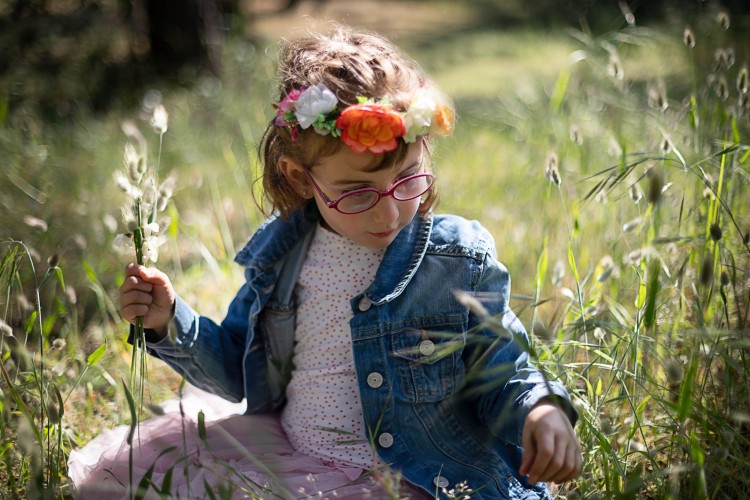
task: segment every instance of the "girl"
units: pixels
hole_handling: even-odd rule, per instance
[[[451,133],[454,111],[419,68],[382,37],[337,26],[331,35],[315,35],[288,43],[281,57],[277,114],[268,126],[259,149],[264,164],[263,185],[274,214],[234,259],[245,268],[246,279],[220,325],[195,313],[175,292],[167,276],[156,269],[129,264],[120,293],[121,314],[132,323],[141,315],[147,330],[147,350],[173,367],[195,386],[232,402],[246,401],[246,414],[210,423],[205,440],[196,436],[195,426],[167,414],[142,425],[140,449],[150,448],[152,463],[163,447],[177,444],[182,454],[167,453],[156,460],[153,482],[158,490],[165,471],[176,464],[170,487],[185,495],[206,496],[204,486],[231,487],[236,495],[294,498],[317,492],[331,498],[399,495],[417,498],[470,492],[472,499],[549,497],[545,481],[564,482],[578,475],[581,453],[573,430],[576,414],[562,385],[546,379],[529,362],[526,331],[508,307],[510,274],[496,259],[492,237],[478,223],[431,212],[437,194],[430,159],[430,138]],[[127,484],[127,450],[106,453],[76,485],[81,493],[106,484]],[[151,463],[141,459],[141,474]],[[180,420],[173,432],[168,424]]]

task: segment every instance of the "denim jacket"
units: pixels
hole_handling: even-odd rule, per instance
[[[547,379],[530,363],[525,329],[508,306],[510,279],[508,271],[496,260],[494,242],[488,232],[476,222],[448,215],[422,217],[417,214],[387,249],[372,285],[362,294],[349,299],[354,315],[350,322],[355,368],[369,437],[382,461],[401,471],[407,480],[432,494],[466,481],[474,499],[541,498],[549,496],[545,484],[530,485],[519,474],[523,423],[530,409],[544,397],[558,400],[574,424],[577,417],[563,385]],[[196,313],[178,296],[173,324],[177,335],[148,345],[149,352],[172,366],[196,386],[235,402],[246,399],[248,413],[273,412],[285,404],[285,388],[291,377],[295,327],[295,284],[320,215],[313,204],[285,219],[274,218],[266,222],[234,259],[245,268],[246,281],[229,307],[228,314],[220,325]],[[455,298],[455,290],[467,291],[482,301],[489,317],[479,318]]]

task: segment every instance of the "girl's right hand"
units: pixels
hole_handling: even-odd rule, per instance
[[[134,325],[138,316],[143,317],[143,328],[153,329],[162,336],[166,334],[168,325],[173,316],[176,293],[167,275],[155,268],[149,268],[131,263],[126,266],[124,282],[119,289],[120,311],[123,317]]]

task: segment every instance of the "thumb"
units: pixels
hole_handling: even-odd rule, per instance
[[[148,267],[140,267],[141,277],[145,280],[153,284],[158,285],[165,285],[169,283],[169,279],[163,272],[156,268]]]
[[[536,453],[536,448],[533,437],[528,425],[524,429],[522,439],[522,444],[523,450],[521,466],[518,473],[523,476],[528,473],[534,461]]]

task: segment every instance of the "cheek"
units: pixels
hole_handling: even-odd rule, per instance
[[[405,219],[411,220],[417,212],[419,208],[421,199],[417,197],[417,199],[401,202],[402,204],[400,209],[401,217]]]

